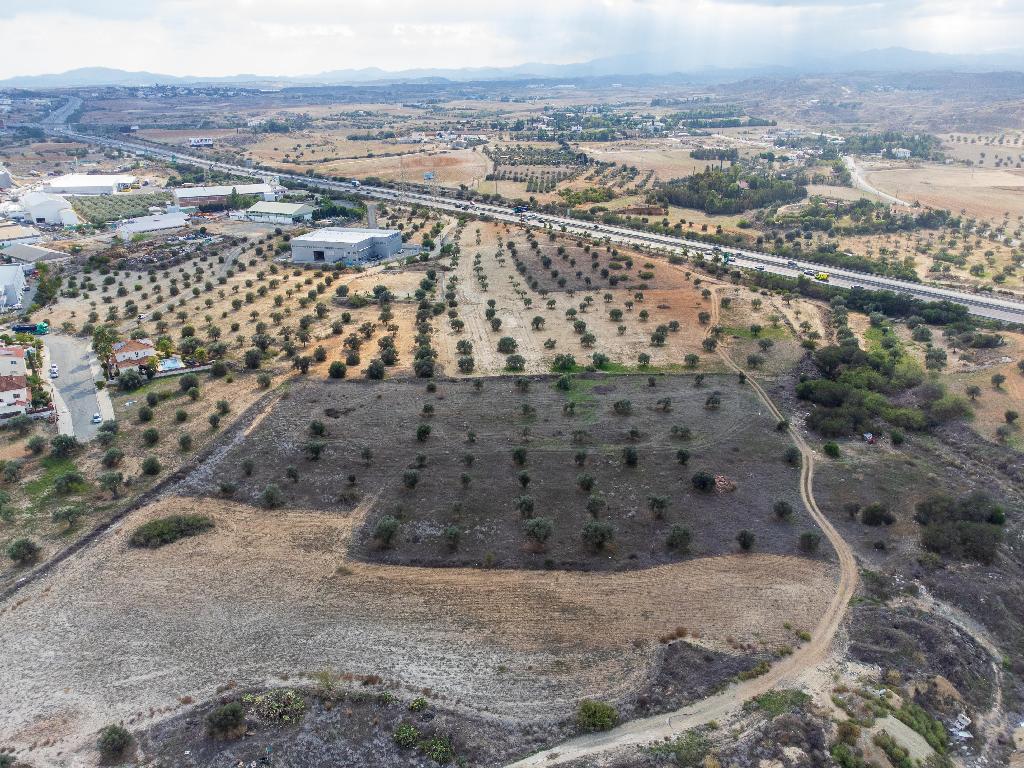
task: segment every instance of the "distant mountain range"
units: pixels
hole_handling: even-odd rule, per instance
[[[142,71],[134,72],[102,67],[85,67],[57,74],[21,76],[0,80],[0,88],[42,89],[111,86],[192,85],[237,85],[273,87],[329,85],[361,85],[424,81],[470,82],[527,79],[573,79],[616,76],[663,75],[691,76],[701,82],[730,80],[759,75],[790,76],[813,73],[866,72],[908,72],[942,70],[970,72],[1024,71],[1024,51],[970,55],[935,53],[901,48],[888,48],[842,54],[826,59],[813,57],[799,63],[730,68],[674,66],[666,57],[650,53],[613,56],[572,64],[527,63],[510,67],[424,68],[390,71],[375,67],[334,70],[306,76],[287,76],[244,74],[215,77],[176,76]]]

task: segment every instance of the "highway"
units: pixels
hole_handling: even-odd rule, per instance
[[[794,261],[763,252],[714,245],[709,243],[535,212],[520,214],[508,207],[470,202],[435,194],[363,185],[354,188],[350,183],[327,178],[282,173],[269,169],[249,168],[208,160],[171,149],[79,133],[63,127],[42,126],[53,132],[87,143],[98,144],[149,157],[192,164],[233,174],[258,178],[270,176],[377,199],[417,204],[454,213],[466,213],[539,228],[550,228],[616,243],[653,248],[666,254],[700,252],[710,257],[716,252],[730,255],[731,263],[741,268],[756,269],[790,277],[823,271],[828,273],[830,284],[845,288],[884,289],[929,301],[947,300],[965,305],[971,314],[981,317],[1015,323],[1024,323],[1024,302],[987,294],[953,290],[845,269],[823,266],[812,262]]]

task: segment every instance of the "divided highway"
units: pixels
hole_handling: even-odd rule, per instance
[[[414,203],[451,212],[490,216],[494,219],[540,228],[553,227],[572,233],[605,239],[615,243],[658,247],[668,253],[686,251],[710,254],[714,249],[729,254],[736,266],[792,277],[808,272],[828,271],[830,284],[845,288],[884,289],[926,300],[946,300],[965,305],[972,315],[1015,323],[1024,323],[1024,302],[977,293],[947,289],[845,269],[826,267],[810,262],[792,261],[770,254],[729,247],[716,247],[708,243],[535,212],[520,215],[508,207],[467,202],[439,195],[363,185],[354,190],[349,183],[321,177],[287,174],[268,169],[250,168],[212,161],[173,150],[76,132],[69,129],[41,126],[67,137],[160,159],[182,162],[240,175],[255,177],[271,175],[284,179],[351,193],[355,191],[366,197]]]

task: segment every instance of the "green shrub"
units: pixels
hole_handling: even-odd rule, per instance
[[[445,736],[436,735],[419,743],[419,749],[428,757],[440,765],[444,765],[450,763],[455,757],[454,749],[449,738]]]
[[[51,454],[54,458],[66,458],[70,456],[79,448],[79,444],[75,437],[68,435],[58,435],[50,440]]]
[[[680,553],[685,553],[688,551],[692,538],[691,532],[687,528],[677,525],[673,525],[666,540],[666,545],[668,549],[676,551]]]
[[[273,509],[282,506],[284,502],[284,498],[283,493],[280,488],[275,484],[271,483],[266,485],[261,495],[261,500],[265,507]]]
[[[707,737],[697,730],[689,730],[673,740],[650,747],[648,751],[654,756],[671,758],[674,765],[680,768],[702,768],[711,749],[711,744]]]
[[[393,739],[398,746],[403,749],[410,749],[416,746],[420,739],[420,733],[416,727],[411,724],[403,722],[398,725],[393,735]]]
[[[866,525],[875,527],[885,525],[892,525],[895,521],[895,516],[890,512],[886,506],[878,502],[874,502],[865,506],[861,511],[861,522]]]
[[[159,442],[160,436],[159,431],[155,428],[150,428],[144,429],[141,435],[142,441],[147,446],[151,447],[155,445]]]
[[[284,689],[275,689],[265,694],[259,695],[247,694],[242,696],[242,702],[250,706],[257,715],[267,720],[282,723],[293,723],[301,719],[305,710],[305,702],[302,696],[294,690]]]
[[[148,456],[143,461],[141,466],[143,473],[150,476],[154,476],[160,473],[162,467],[157,457],[153,456]]]
[[[830,458],[838,458],[840,455],[840,449],[838,444],[833,441],[828,441],[823,446],[824,453]]]
[[[400,525],[400,521],[396,518],[390,515],[385,515],[378,520],[375,526],[373,534],[373,538],[381,549],[386,549],[391,546],[397,534]]]
[[[233,701],[216,708],[207,715],[207,725],[210,732],[219,735],[228,735],[239,731],[245,720],[245,712],[240,702]]]
[[[7,555],[11,560],[20,565],[29,565],[37,559],[41,549],[37,544],[26,538],[20,538],[11,542],[7,548]]]
[[[101,730],[97,741],[97,748],[104,757],[108,759],[113,759],[121,756],[127,748],[131,742],[131,734],[123,727],[119,725],[108,725]]]
[[[694,474],[691,480],[693,486],[696,490],[706,493],[708,493],[715,489],[715,476],[706,471],[702,470]]]
[[[202,515],[188,514],[178,514],[155,519],[140,526],[133,532],[128,542],[131,546],[143,548],[157,548],[174,542],[182,538],[199,534],[214,527],[213,521],[208,517]]]
[[[771,718],[789,712],[797,712],[803,710],[811,700],[810,696],[802,691],[794,689],[783,689],[779,690],[773,690],[754,698],[745,707],[749,709],[756,709],[765,713]]]
[[[586,699],[580,702],[577,712],[577,723],[582,730],[589,731],[607,731],[614,727],[618,719],[618,714],[615,708],[608,703]]]
[[[801,534],[799,541],[799,547],[801,551],[807,554],[815,554],[819,549],[821,538],[820,534],[808,531]]]
[[[614,530],[610,523],[605,521],[591,520],[584,524],[582,531],[582,538],[594,551],[601,551],[614,539]]]

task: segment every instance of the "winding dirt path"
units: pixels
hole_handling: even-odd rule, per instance
[[[763,676],[733,685],[720,693],[678,710],[628,722],[607,732],[583,735],[510,764],[507,768],[523,768],[558,765],[615,749],[645,744],[673,737],[690,728],[724,718],[739,708],[743,703],[784,683],[790,684],[807,671],[815,668],[826,658],[858,583],[858,571],[853,551],[819,508],[813,496],[814,452],[797,430],[790,425],[787,430],[801,454],[800,493],[807,510],[836,551],[839,563],[839,581],[835,595],[813,631],[811,640],[790,656],[777,663]],[[772,414],[781,422],[786,418],[760,385],[748,376],[747,381]],[[720,347],[719,355],[728,368],[738,374],[743,372]],[[712,328],[719,323],[718,300],[712,305]]]

